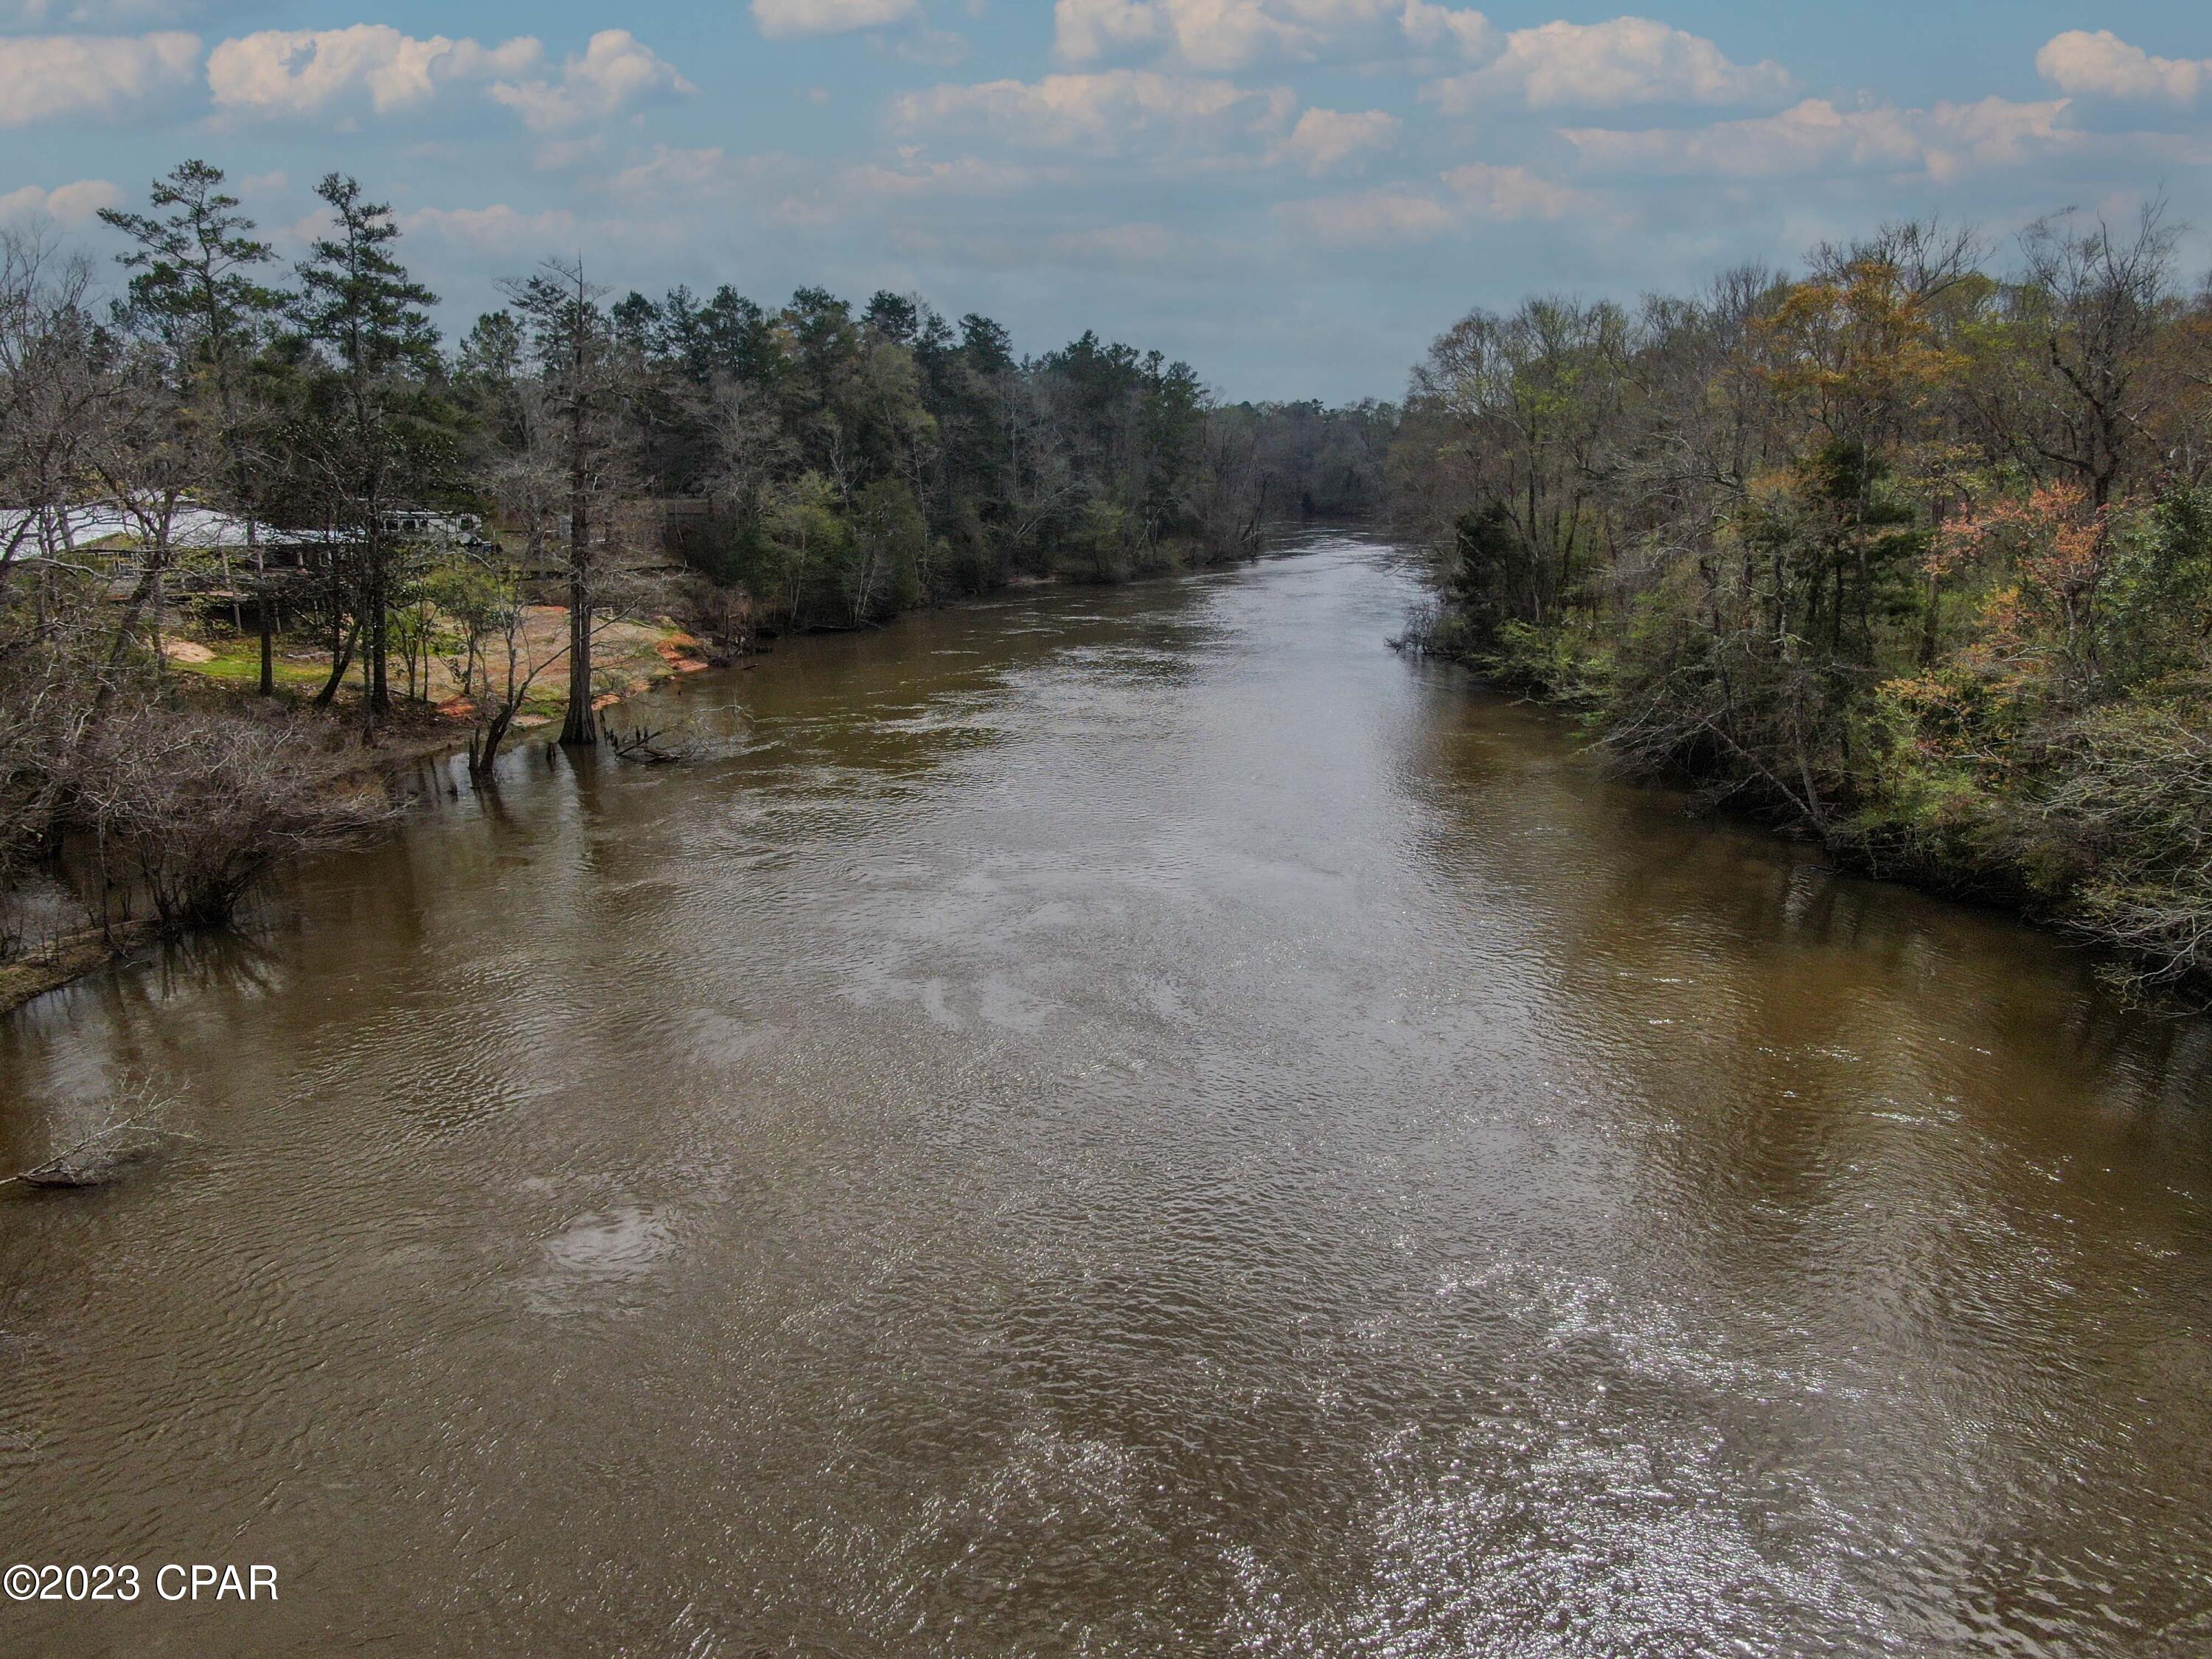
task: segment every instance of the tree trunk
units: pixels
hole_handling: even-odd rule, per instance
[[[349,667],[360,630],[360,620],[356,618],[334,650],[332,667],[329,678],[313,701],[316,708],[328,708],[332,703]]]
[[[473,782],[481,783],[488,780],[492,774],[496,759],[516,712],[516,705],[510,702],[489,721],[471,743],[469,763],[470,775]]]
[[[161,554],[157,551],[154,561],[141,573],[113,638],[93,706],[91,722],[95,726],[101,721],[114,696],[115,684],[131,639],[149,602],[159,603]],[[156,633],[155,647],[158,653],[159,640]]]
[[[597,739],[592,706],[592,627],[588,502],[580,487],[572,493],[569,573],[569,692],[561,743],[565,746],[592,746]]]
[[[368,626],[368,707],[372,731],[375,720],[389,713],[391,703],[388,685],[390,574],[388,568],[389,555],[372,520],[368,538],[370,571]]]
[[[275,693],[273,641],[274,629],[272,596],[269,581],[265,555],[258,544],[257,524],[249,517],[248,535],[256,575],[259,669],[258,696],[270,698]]]

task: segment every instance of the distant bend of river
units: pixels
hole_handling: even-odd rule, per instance
[[[1115,590],[1034,592],[783,649],[753,672],[700,678],[654,706],[694,757],[667,769],[514,754],[497,792],[422,810],[391,842],[301,870],[252,935],[81,984],[0,1024],[0,1152],[18,1161],[125,1077],[173,1088],[194,1142],[106,1192],[0,1199],[0,1553],[9,1561],[272,1564],[275,1605],[0,1606],[9,1655],[573,1655],[2178,1656],[2212,1650],[2212,1081],[2207,1024],[2133,1016],[2101,997],[2081,955],[2011,921],[1830,872],[1811,854],[1606,779],[1560,723],[1384,648],[1417,592],[1407,561],[1371,540],[1316,533],[1249,568]]]

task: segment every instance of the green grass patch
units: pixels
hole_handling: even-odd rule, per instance
[[[216,653],[211,660],[198,663],[173,662],[174,669],[228,684],[258,685],[259,682],[260,661],[258,640],[250,638],[204,641]],[[280,653],[274,662],[274,678],[278,684],[319,687],[328,671],[318,665],[289,661]]]

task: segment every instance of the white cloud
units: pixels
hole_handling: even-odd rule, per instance
[[[1392,30],[1408,9],[1407,0],[1055,0],[1055,49],[1067,62],[1085,63],[1126,53],[1158,50],[1191,67],[1211,71],[1234,71],[1273,57],[1313,62],[1362,40],[1377,48],[1392,39]]]
[[[182,89],[192,78],[200,63],[201,44],[197,36],[182,33],[159,33],[135,38],[58,35],[0,39],[0,126],[16,126],[57,117],[115,114],[133,104]]]
[[[1083,65],[1115,58],[1157,57],[1207,72],[1235,72],[1267,60],[1372,65],[1419,53],[1431,67],[1455,58],[1480,67],[1432,82],[1428,94],[1455,112],[1499,100],[1537,109],[1668,102],[1717,105],[1777,100],[1790,88],[1790,76],[1778,64],[1734,64],[1712,41],[1650,20],[1626,15],[1592,25],[1553,22],[1501,35],[1480,10],[1425,0],[1054,0],[1055,50],[1065,61]]]
[[[1285,153],[1316,176],[1336,170],[1371,152],[1389,149],[1395,143],[1403,125],[1398,118],[1381,111],[1342,112],[1321,107],[1305,110],[1284,146]]]
[[[222,110],[262,116],[307,116],[365,100],[378,115],[425,105],[445,86],[520,75],[538,63],[543,49],[536,40],[521,36],[488,48],[472,40],[414,39],[389,26],[362,24],[326,31],[265,31],[222,42],[208,58],[208,81],[216,106]]]
[[[1542,178],[1521,167],[1471,163],[1444,173],[1443,182],[1475,216],[1491,221],[1559,220],[1572,213],[1594,209],[1597,204],[1583,193]]]
[[[1373,191],[1284,204],[1276,212],[1287,230],[1297,238],[1332,248],[1371,248],[1378,245],[1414,243],[1433,240],[1456,228],[1460,221],[1451,204],[1395,185]]]
[[[951,199],[1004,198],[1046,184],[1066,181],[1065,172],[967,157],[935,162],[903,150],[892,164],[872,162],[823,163],[785,154],[732,155],[720,147],[679,149],[663,145],[617,173],[605,185],[605,196],[623,212],[679,227],[706,206],[740,205],[786,223],[818,225],[854,218],[879,226],[886,211],[905,204],[939,204]]]
[[[682,149],[663,145],[617,173],[599,186],[626,242],[680,242],[707,216],[738,210],[750,219],[812,230],[844,222],[863,226],[872,241],[911,213],[936,226],[952,222],[959,203],[1006,200],[1044,189],[1067,189],[1076,179],[1065,164],[1036,165],[972,156],[933,161],[908,148],[883,161],[821,161],[784,154],[732,154],[719,147]]]
[[[983,226],[947,234],[936,221],[898,224],[891,228],[888,243],[906,257],[968,270],[1007,273],[1033,272],[1042,267],[1057,266],[1074,274],[1078,281],[1104,276],[1111,282],[1122,274],[1168,273],[1179,278],[1195,269],[1217,274],[1249,269],[1250,248],[1219,237],[1149,222],[1107,224],[1054,232],[1029,223],[1011,230]]]
[[[113,182],[88,179],[46,190],[32,185],[0,195],[0,223],[42,214],[68,226],[90,222],[101,209],[120,207],[125,194]]]
[[[571,170],[598,160],[605,154],[606,147],[604,133],[595,133],[578,138],[550,138],[540,143],[532,155],[532,167],[542,172]]]
[[[1477,224],[1559,221],[1572,214],[1596,211],[1600,204],[1583,192],[1542,178],[1521,167],[1471,163],[1442,174],[1445,196],[1395,185],[1362,192],[1290,203],[1279,210],[1279,218],[1297,236],[1330,248],[1352,248],[1428,241],[1446,234],[1464,233]]]
[[[1808,100],[1774,116],[1716,124],[1701,128],[1627,131],[1593,129],[1563,129],[1586,163],[1602,169],[1751,179],[1847,172],[1924,173],[1942,180],[1972,169],[2014,166],[2078,142],[2081,135],[2063,124],[2067,100],[2020,104],[1990,97],[1970,105],[1940,103],[1925,111],[1887,106],[1844,112],[1825,100]]]
[[[1408,42],[1425,53],[1449,51],[1471,59],[1485,58],[1496,50],[1494,32],[1486,15],[1476,10],[1455,9],[1420,0],[1408,0],[1401,19],[1401,29]]]
[[[946,85],[904,95],[893,104],[894,119],[911,131],[981,133],[1017,146],[1080,150],[1107,156],[1147,146],[1175,148],[1200,163],[1216,158],[1222,149],[1249,139],[1279,137],[1289,127],[1297,100],[1286,88],[1249,90],[1225,81],[1124,70],[1096,74],[1050,76],[1036,82],[1003,81],[967,86]]]
[[[815,163],[783,154],[731,155],[720,147],[678,149],[664,146],[616,174],[605,188],[609,200],[625,219],[609,222],[621,228],[617,240],[628,244],[680,244],[696,224],[702,206],[736,204],[785,225],[807,226],[833,223],[858,198],[843,195]]]
[[[365,24],[327,31],[265,31],[223,42],[209,56],[208,81],[217,108],[232,113],[264,117],[330,116],[363,106],[380,116],[424,107],[451,88],[481,88],[485,97],[513,111],[532,132],[553,133],[614,118],[638,105],[694,93],[692,83],[624,29],[603,30],[592,35],[582,53],[568,55],[556,73],[532,74],[544,66],[542,44],[525,35],[488,46],[469,39],[412,38],[389,26]]]
[[[851,32],[907,23],[920,15],[919,0],[751,0],[751,11],[762,35],[778,40]]]
[[[900,41],[896,49],[900,58],[933,68],[949,69],[966,60],[971,49],[965,37],[956,32],[923,29],[914,32]]]
[[[1131,48],[1157,46],[1170,37],[1161,9],[1150,0],[1055,0],[1055,48],[1060,56],[1073,62],[1085,63]]]
[[[2112,32],[2072,30],[2055,36],[2037,52],[2036,67],[2045,80],[2065,94],[2191,104],[2212,81],[2212,59],[2179,59],[2154,56],[2119,39]]]
[[[834,188],[838,196],[866,198],[871,201],[1004,196],[1065,176],[1057,171],[990,162],[972,157],[932,162],[908,155],[896,167],[860,163],[839,170]]]
[[[536,79],[523,82],[497,82],[489,86],[488,96],[518,112],[532,131],[550,132],[612,118],[634,105],[692,94],[697,88],[627,31],[617,29],[595,33],[583,54],[567,58],[558,80]]]
[[[1455,114],[1499,103],[1534,108],[1610,108],[1644,104],[1741,105],[1775,100],[1789,93],[1792,77],[1778,64],[1737,64],[1727,58],[1714,42],[1650,20],[1626,16],[1591,26],[1556,21],[1510,33],[1495,59],[1476,70],[1431,82],[1423,94]]]
[[[2082,135],[2064,124],[2067,99],[2024,104],[1990,96],[1972,104],[1939,103],[1915,121],[1922,142],[1923,166],[1929,175],[1942,181],[1978,170],[2020,167],[2056,151],[2076,148]]]
[[[407,234],[427,234],[478,254],[516,254],[555,252],[575,241],[578,228],[576,216],[563,209],[529,214],[501,203],[478,209],[422,209],[401,216],[397,222]]]
[[[1102,226],[1056,234],[1047,240],[1043,250],[1058,262],[1089,268],[1100,266],[1149,269],[1181,266],[1187,269],[1194,259],[1217,254],[1218,250],[1204,239],[1152,222]]]
[[[659,145],[647,159],[625,168],[612,179],[610,189],[619,198],[629,199],[668,192],[697,193],[726,183],[740,163],[733,161],[720,147],[682,149]]]

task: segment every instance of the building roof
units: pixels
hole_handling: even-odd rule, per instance
[[[76,506],[64,510],[0,507],[0,544],[15,542],[28,520],[45,516],[52,523],[56,539],[82,550],[135,549],[147,539],[143,517],[109,502]],[[243,550],[251,545],[247,519],[187,502],[176,508],[170,520],[169,545],[183,552]],[[315,530],[283,530],[256,522],[252,540],[265,547],[341,542],[347,539],[343,532]],[[62,536],[60,520],[65,517],[67,533]]]

